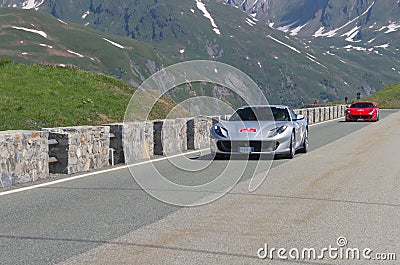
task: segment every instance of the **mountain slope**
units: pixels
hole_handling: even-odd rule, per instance
[[[89,1],[85,0],[55,1],[44,1],[38,9],[47,12],[65,21],[69,20],[99,30],[132,38],[145,42],[154,47],[160,54],[174,62],[196,59],[205,59],[216,60],[227,63],[240,69],[251,76],[262,88],[271,103],[281,103],[297,106],[309,103],[316,99],[320,101],[330,101],[354,96],[357,92],[368,95],[386,85],[396,82],[399,76],[398,69],[398,58],[393,55],[393,51],[384,47],[368,52],[368,56],[352,47],[345,48],[345,42],[340,39],[330,38],[331,43],[327,44],[326,38],[315,38],[302,40],[295,36],[290,36],[274,28],[268,27],[265,22],[232,7],[228,4],[215,1],[202,2],[198,0],[187,1],[169,0],[148,1],[106,0]],[[218,88],[214,88],[211,92],[220,97]],[[284,14],[276,12],[276,17],[280,17]],[[299,4],[301,0],[291,1]],[[206,93],[204,89],[198,95]]]
[[[400,59],[399,55],[400,43],[400,1],[396,0],[387,0],[383,1],[373,0],[248,0],[244,1],[238,0],[227,0],[229,4],[253,15],[270,26],[285,32],[290,35],[298,37],[326,48],[332,47],[341,52],[345,51],[366,56],[372,53],[381,54],[384,56],[393,57],[393,62],[398,64]],[[218,0],[222,2],[226,2],[226,0]]]
[[[14,8],[0,8],[0,57],[8,57],[18,62],[29,63],[36,63],[58,65],[73,65],[82,69],[101,72],[123,79],[132,84],[139,84],[163,65],[162,58],[149,46],[132,39],[103,33],[86,27],[64,21],[34,10],[22,10]]]

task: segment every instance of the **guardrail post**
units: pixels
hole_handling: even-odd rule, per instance
[[[162,129],[164,121],[162,120],[157,120],[155,121],[154,122],[154,135],[153,133],[154,141],[154,155],[162,155],[164,154],[163,150],[162,133]]]
[[[122,123],[115,123],[113,124],[106,124],[103,126],[108,126],[110,131],[110,148],[113,149],[111,154],[112,158],[110,156],[111,161],[113,157],[113,162],[114,164],[118,164],[125,163],[124,153],[123,148],[123,130],[124,124]]]
[[[187,150],[187,119],[181,118],[176,119],[170,119],[164,120],[162,127],[162,131],[161,135],[162,139],[163,154],[168,156],[169,155],[177,154]]]
[[[187,121],[187,150],[197,150],[201,149],[208,148],[210,144],[210,129],[213,124],[213,118],[209,117],[202,117],[198,116],[200,117],[195,117]]]
[[[49,169],[50,173],[68,173],[68,151],[69,145],[68,134],[66,133],[57,133],[49,132],[49,139],[53,144],[49,146],[49,157],[52,157],[52,163],[49,164]]]
[[[123,151],[125,163],[130,164],[136,161],[153,158],[155,154],[160,154],[162,151],[162,146],[163,145],[159,146],[161,139],[155,131],[160,132],[160,122],[162,123],[162,121],[145,121],[143,122],[127,122],[123,124],[123,133],[122,137],[123,145]],[[157,149],[161,147],[161,150]]]

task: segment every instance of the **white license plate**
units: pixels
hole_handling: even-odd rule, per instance
[[[362,118],[358,118],[357,121],[364,121],[364,119]]]
[[[254,147],[238,147],[238,152],[241,153],[250,153],[254,152]]]

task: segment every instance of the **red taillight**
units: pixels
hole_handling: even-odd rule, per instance
[[[242,128],[244,129],[240,129],[240,133],[244,133],[245,132],[250,133],[254,133],[258,131],[254,128]]]

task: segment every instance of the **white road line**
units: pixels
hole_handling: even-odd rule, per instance
[[[118,166],[113,168],[99,171],[92,172],[80,175],[65,178],[53,181],[35,185],[30,186],[11,190],[2,192],[0,192],[0,196],[4,196],[7,195],[21,192],[35,189],[52,185],[79,179],[99,174],[111,172],[127,168],[132,167],[138,166],[146,164],[165,160],[176,157],[192,154],[209,150],[209,148],[205,148],[207,149],[196,150],[180,154],[155,159],[136,163],[131,165]],[[308,126],[312,126],[321,124],[341,119],[344,119],[342,117],[331,120],[329,120],[317,123],[311,124]]]
[[[323,124],[329,122],[338,120],[343,119],[344,119],[344,115],[343,117],[341,117],[334,119],[321,122],[310,124],[309,127],[311,126]]]
[[[209,148],[205,148],[207,149],[196,150],[166,157],[159,158],[151,160],[140,162],[130,165],[118,166],[114,168],[98,171],[88,173],[76,176],[65,178],[58,180],[53,181],[35,185],[11,190],[2,192],[0,192],[0,196],[2,196],[21,192],[39,188],[48,186],[65,182],[83,178],[99,174],[111,172],[126,168],[138,166],[150,163],[166,160],[170,158],[172,158],[192,154],[209,150]]]

